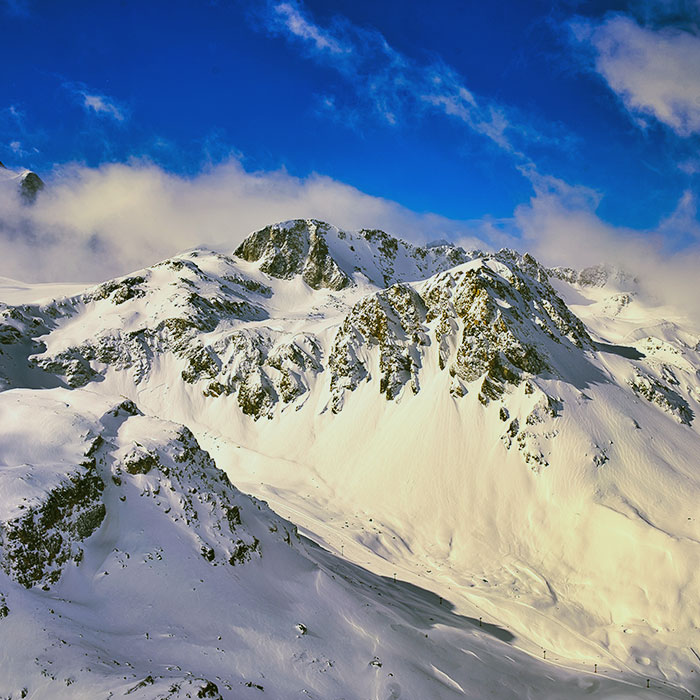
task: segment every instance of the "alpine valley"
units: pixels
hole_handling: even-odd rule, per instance
[[[527,253],[469,251],[443,243],[417,247],[378,230],[345,231],[317,220],[293,220],[254,231],[230,256],[199,248],[94,287],[0,283],[0,698],[181,698],[354,700],[665,698],[700,697],[700,326],[682,309],[663,306],[643,293],[638,280],[615,267],[545,268]]]

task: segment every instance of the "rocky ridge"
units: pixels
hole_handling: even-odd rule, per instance
[[[271,225],[253,233],[243,241],[233,254],[247,261],[259,263],[259,269],[275,278],[289,279],[298,274],[313,289],[329,289],[340,291],[359,282],[358,274],[375,286],[387,287],[394,283],[416,281],[470,260],[477,253],[469,253],[460,248],[446,244],[427,246],[415,246],[377,229],[363,229],[357,232],[344,231],[327,223],[311,219],[299,219]]]
[[[426,367],[435,365],[450,376],[449,392],[456,400],[472,391],[484,405],[501,397],[511,387],[538,376],[567,379],[567,357],[594,352],[599,348],[550,283],[550,278],[576,280],[576,284],[603,284],[613,273],[606,267],[592,269],[587,274],[545,269],[530,256],[504,250],[497,253],[470,253],[444,245],[422,250],[377,231],[346,232],[313,219],[272,225],[250,235],[231,257],[203,250],[192,251],[131,275],[106,282],[79,295],[39,305],[6,306],[0,312],[0,373],[6,387],[62,382],[71,387],[86,386],[114,371],[127,372],[136,386],[147,383],[163,358],[172,355],[180,368],[180,379],[210,398],[234,396],[241,412],[253,418],[270,417],[286,406],[302,401],[315,386],[327,386],[331,411],[341,411],[349,395],[363,383],[376,381],[377,392],[391,401],[399,399],[407,386],[411,395],[419,393]],[[629,385],[633,391],[688,424],[694,415],[686,400],[652,368],[638,368]],[[288,291],[277,286],[300,283],[320,298],[307,317],[322,322],[290,329],[288,318],[297,312],[280,305]],[[373,277],[381,282],[366,286]]]
[[[127,500],[140,499],[150,500],[159,517],[168,519],[171,527],[179,528],[206,561],[214,565],[238,565],[261,555],[261,533],[251,534],[244,523],[246,510],[257,505],[234,488],[187,428],[144,417],[131,401],[126,400],[109,410],[83,438],[86,448],[79,464],[70,469],[46,462],[28,466],[28,471],[2,469],[0,473],[4,490],[15,494],[15,508],[0,519],[0,567],[23,587],[41,586],[46,591],[60,579],[67,566],[79,567],[84,555],[85,542],[107,521],[116,521]],[[268,514],[277,538],[290,544],[297,534],[286,524]],[[122,566],[128,566],[129,554],[121,553]],[[22,485],[30,474],[29,487]]]

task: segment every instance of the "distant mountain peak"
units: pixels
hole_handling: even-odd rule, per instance
[[[548,275],[567,282],[585,287],[603,287],[610,286],[620,288],[627,288],[635,286],[638,282],[636,277],[620,267],[607,263],[603,263],[578,270],[568,267],[555,267],[547,270]]]
[[[44,181],[34,172],[27,169],[23,169],[16,171],[8,168],[4,164],[0,162],[0,167],[4,171],[0,176],[0,181],[7,183],[14,182],[18,190],[20,195],[25,203],[34,203],[38,194],[45,186]]]
[[[32,203],[34,202],[39,192],[44,189],[45,185],[44,181],[35,173],[31,171],[27,171],[22,174],[20,184],[20,194],[27,202]]]

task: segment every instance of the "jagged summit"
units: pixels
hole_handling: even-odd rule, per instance
[[[407,386],[415,395],[436,369],[450,375],[452,396],[465,396],[474,382],[481,401],[485,403],[531,376],[550,373],[565,377],[567,358],[557,346],[575,351],[592,350],[593,344],[581,322],[571,313],[548,282],[545,270],[530,256],[504,250],[449,267],[448,257],[467,258],[465,251],[445,246],[426,252],[376,230],[350,234],[313,220],[271,226],[252,235],[236,252],[257,259],[258,269],[242,266],[237,259],[204,250],[191,251],[128,276],[104,283],[78,296],[43,306],[3,310],[2,336],[10,347],[0,361],[0,378],[8,387],[17,385],[17,365],[34,373],[34,381],[62,381],[76,388],[123,371],[138,385],[151,383],[165,357],[174,359],[182,380],[208,397],[235,396],[241,412],[254,418],[271,417],[289,404],[300,408],[314,388],[326,397],[321,405],[340,412],[349,394],[366,382],[390,400],[398,400]],[[397,281],[384,288],[367,284],[368,275],[356,266],[354,278],[348,274],[347,251],[357,253],[360,263]],[[296,297],[281,279],[299,276],[314,292]],[[326,287],[342,293],[342,299],[329,299]],[[289,327],[290,315],[303,320]],[[425,277],[426,268],[440,270]]]
[[[462,249],[445,243],[428,247],[414,246],[383,231],[374,229],[363,229],[357,232],[348,232],[324,222],[312,219],[297,219],[268,226],[249,235],[233,254],[250,262],[258,262],[261,270],[274,277],[287,280],[299,274],[311,288],[340,290],[357,283],[361,276],[376,286],[387,287],[394,283],[422,279],[471,259],[471,255]]]

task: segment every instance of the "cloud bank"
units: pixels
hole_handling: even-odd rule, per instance
[[[416,243],[445,238],[467,248],[494,249],[509,247],[530,252],[545,265],[567,265],[578,269],[603,262],[615,264],[639,276],[645,291],[659,300],[676,305],[700,319],[700,299],[696,299],[697,271],[700,267],[700,224],[697,218],[697,198],[690,190],[683,193],[676,207],[652,230],[641,231],[609,224],[597,214],[601,193],[523,168],[535,191],[529,201],[518,206],[509,219],[454,220],[436,214],[415,212],[391,200],[379,198],[320,174],[298,179],[283,170],[271,172],[248,172],[233,158],[191,178],[171,174],[151,163],[109,164],[95,169],[73,164],[57,171],[33,206],[22,204],[13,187],[0,186],[0,275],[24,281],[96,282],[128,273],[192,247],[204,245],[229,254],[248,233],[274,222],[295,218],[319,218],[346,229],[379,228]]]
[[[535,193],[529,202],[516,208],[513,227],[521,234],[520,248],[529,248],[542,263],[551,266],[564,265],[578,269],[602,263],[612,264],[638,277],[642,294],[653,303],[669,304],[700,322],[700,299],[697,294],[697,271],[700,267],[700,225],[697,219],[697,200],[691,192],[685,192],[674,210],[652,230],[641,231],[625,227],[614,226],[603,220],[596,212],[601,198],[599,193],[582,186],[572,186],[558,179],[529,173]]]
[[[154,164],[139,162],[90,168],[77,165],[64,167],[48,178],[47,187],[31,208],[21,204],[12,186],[0,190],[0,275],[27,281],[99,281],[149,265],[183,250],[203,244],[230,253],[247,234],[273,222],[294,218],[318,218],[348,229],[381,228],[417,243],[447,236],[473,247],[478,241],[474,234],[481,222],[459,222],[431,213],[416,213],[392,201],[369,195],[321,174],[298,179],[284,171],[248,173],[235,158],[191,178],[170,174]]]

